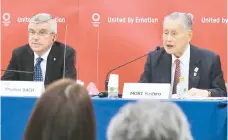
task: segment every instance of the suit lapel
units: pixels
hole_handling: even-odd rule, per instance
[[[172,60],[171,55],[166,53],[164,49],[163,51],[164,51],[162,55],[161,53],[160,59],[158,59],[157,63],[155,65],[155,76],[154,80],[159,80],[154,82],[161,83],[171,83],[171,66]]]
[[[58,57],[59,59],[58,55],[59,55],[57,46],[55,45],[57,44],[53,44],[53,45],[47,59],[46,71],[45,78],[45,85],[46,85],[51,81],[54,79],[55,79],[55,73],[54,71],[58,70],[57,67]]]
[[[199,60],[200,56],[199,51],[197,51],[197,48],[191,45],[190,50],[190,58],[189,73],[189,89],[194,88],[192,87],[197,88],[198,84],[199,84],[200,76],[201,72],[200,74],[201,67],[200,62],[200,58]]]
[[[25,71],[33,72],[34,70],[34,54],[29,45],[28,48],[28,56],[24,56],[26,61],[24,61],[28,63],[25,64],[25,69],[26,67]],[[26,79],[30,81],[33,81],[33,74],[27,74],[27,78]]]

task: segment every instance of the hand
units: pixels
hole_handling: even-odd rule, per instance
[[[187,96],[195,96],[208,97],[209,94],[207,90],[198,89],[194,88],[192,88],[187,92]]]

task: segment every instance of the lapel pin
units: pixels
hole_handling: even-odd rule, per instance
[[[196,74],[198,73],[194,72],[194,76],[198,75]]]
[[[194,70],[194,72],[198,72],[199,68],[197,66]]]
[[[52,59],[55,61],[56,61],[56,58]]]

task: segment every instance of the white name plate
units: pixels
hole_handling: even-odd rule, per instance
[[[162,83],[125,83],[124,86],[122,98],[127,99],[169,99],[170,94],[170,84]]]
[[[45,89],[44,87],[44,83],[43,82],[27,81],[0,81],[0,96],[23,97],[39,97]]]

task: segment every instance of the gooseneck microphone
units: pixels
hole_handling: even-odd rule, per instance
[[[106,76],[105,83],[105,91],[104,92],[100,92],[98,96],[101,97],[107,97],[108,95],[108,89],[109,75],[110,73],[118,69],[134,62],[148,55],[150,53],[147,53],[143,55],[132,60],[127,62],[112,69],[108,71],[108,72]],[[157,46],[155,50],[160,50],[161,47],[159,46]]]

